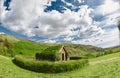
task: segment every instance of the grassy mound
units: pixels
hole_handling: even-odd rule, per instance
[[[26,59],[21,56],[16,56],[13,61],[15,64],[23,68],[33,71],[37,72],[50,73],[57,73],[69,71],[84,67],[84,66],[88,65],[88,61],[89,60],[85,59],[74,61],[60,62],[54,62],[42,61],[38,61]]]
[[[113,60],[108,62],[100,63],[102,64],[91,65],[84,67],[84,68],[73,71],[61,73],[50,73],[52,74],[46,73],[40,73],[32,72],[28,70],[22,69],[14,64],[15,63],[12,63],[11,59],[4,56],[1,56],[0,54],[0,78],[120,78],[120,59]],[[111,56],[111,54],[106,56],[105,54],[104,58],[102,55],[102,58],[96,59],[93,61],[103,60],[107,58],[107,59],[109,58],[113,58],[117,56],[119,56],[119,52],[118,55],[116,54]]]
[[[21,54],[22,55],[34,57],[34,56],[37,52],[41,52],[49,46],[45,44],[36,43],[34,42],[21,40],[21,41],[14,43],[11,49],[12,49],[15,54]]]
[[[18,54],[26,56],[35,57],[34,55],[38,52],[41,52],[48,47],[49,47],[49,45],[40,43],[37,43],[30,41],[25,40],[27,41],[23,40],[21,40],[13,43],[11,42],[7,39],[3,40],[1,40],[0,45],[0,54],[6,56],[11,56],[20,55]]]
[[[60,59],[60,55],[59,51],[61,47],[61,45],[56,45],[58,46],[51,46],[44,50],[40,53],[36,53],[36,59],[38,60],[42,60],[55,61],[59,61]]]

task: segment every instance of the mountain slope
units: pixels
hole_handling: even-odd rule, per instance
[[[37,43],[27,40],[16,38],[15,37],[4,34],[0,34],[0,54],[7,56],[13,56],[17,54],[19,54],[29,56],[34,56],[36,52],[42,51],[43,50],[49,46],[47,44]]]
[[[50,44],[42,43],[38,43],[28,40],[27,40],[16,38],[12,36],[4,34],[0,34],[0,54],[9,56],[13,56],[17,54],[18,56],[18,54],[27,56],[32,57],[34,57],[36,53],[42,52],[42,51],[51,46],[55,46],[59,44]],[[64,45],[66,50],[67,50],[69,57],[78,56],[84,56],[89,58],[96,57],[107,54],[118,52],[120,51],[120,47],[116,47],[107,49],[100,48],[89,45],[73,44],[61,44]]]
[[[107,48],[107,50],[108,50],[112,52],[112,53],[119,52],[120,52],[120,46],[115,46],[117,47]]]
[[[104,55],[105,51],[104,49],[96,47],[89,45],[73,44],[66,44],[65,47],[70,57],[71,56],[80,56],[93,57],[98,57],[96,56]]]
[[[0,40],[2,41],[3,39],[3,42],[6,38],[9,42],[15,42],[20,41],[20,39],[6,34],[0,34]]]

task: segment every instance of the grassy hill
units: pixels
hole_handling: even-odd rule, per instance
[[[115,47],[108,48],[105,50],[109,50],[108,51],[113,53],[120,52],[120,46],[117,46]]]
[[[50,74],[38,73],[22,69],[17,66],[11,61],[13,59],[3,56],[0,55],[0,78],[119,78],[120,76],[120,59],[117,59],[106,62],[100,63],[101,64],[89,65],[89,66],[82,69],[77,69],[79,70],[69,72],[54,74]],[[103,57],[109,58],[110,57],[111,59],[111,55],[108,55]],[[114,54],[116,55],[112,55],[112,58],[117,56],[119,54]],[[100,58],[99,60],[101,60]],[[95,60],[94,61],[95,63]]]
[[[19,39],[12,36],[11,36],[4,34],[0,34],[0,54],[7,56],[13,56],[17,54],[28,56],[34,57],[32,56],[34,56],[36,52],[40,52],[45,49],[50,45],[47,44],[37,43],[27,40]]]
[[[25,41],[21,40],[21,41],[14,43],[12,47],[12,51],[16,54],[19,54],[27,56],[33,56],[34,58],[35,54],[35,53],[40,52],[41,52],[48,47],[50,47],[48,45],[44,44],[34,43],[36,42]]]
[[[88,45],[72,44],[64,44],[65,48],[67,51],[69,55],[69,57],[76,56],[85,56],[89,58],[90,64],[89,66],[85,67],[84,68],[69,72],[53,74],[49,74],[39,73],[34,72],[23,69],[17,66],[12,62],[12,58],[10,57],[6,57],[8,56],[21,55],[27,57],[34,58],[35,54],[41,52],[48,51],[46,50],[51,50],[50,46],[55,46],[59,44],[52,44],[38,43],[27,40],[19,39],[12,36],[7,35],[3,34],[0,34],[0,78],[119,78],[120,76],[120,58],[119,60],[120,54],[120,48],[119,46],[111,48],[104,49]],[[98,58],[93,58],[93,57],[97,57]],[[100,61],[99,65],[97,62],[99,62]],[[94,63],[96,64],[91,64]],[[99,56],[101,57],[98,57]]]
[[[0,34],[0,41],[4,41],[6,38],[9,42],[13,43],[14,42],[20,41],[20,39],[13,36],[12,36],[5,34]]]
[[[38,53],[43,52],[43,51],[51,46],[55,46],[59,44],[53,44],[37,43],[32,41],[20,39],[15,37],[4,34],[0,34],[0,54],[2,55],[9,56],[13,56],[17,54],[18,56],[18,54],[30,57],[34,57],[36,53]],[[84,56],[89,58],[96,57],[111,53],[119,52],[120,48],[120,47],[116,47],[108,49],[104,49],[96,47],[89,45],[72,44],[64,44],[66,50],[67,50],[69,57],[78,56]]]
[[[90,45],[86,45],[74,44],[65,44],[65,47],[70,57],[73,56],[85,56],[90,58],[99,56],[104,55],[105,51],[104,49],[96,47]]]

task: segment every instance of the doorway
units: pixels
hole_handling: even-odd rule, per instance
[[[64,61],[65,60],[64,55],[64,53],[62,53],[62,61]]]

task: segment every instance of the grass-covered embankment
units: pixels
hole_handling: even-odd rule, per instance
[[[31,41],[24,40],[20,40],[16,42],[12,43],[14,42],[11,42],[7,39],[6,39],[0,42],[0,55],[8,56],[12,56],[12,57],[16,55],[20,55],[32,57],[35,57],[35,54],[39,52],[40,53],[41,52],[48,47],[49,47],[49,45],[40,43],[36,43]]]
[[[40,53],[36,53],[36,58],[37,60],[41,60],[54,61],[59,61],[61,57],[60,54],[59,50],[61,49],[62,45],[58,45],[54,46],[51,46],[47,48],[41,52]]]
[[[12,58],[7,58],[3,56],[0,56],[0,78],[120,78],[120,59],[113,60],[111,61],[98,64],[94,65],[90,65],[81,69],[80,69],[73,71],[61,73],[53,74],[55,73],[51,74],[43,73],[38,73],[27,70],[22,69],[14,64],[11,59]]]
[[[37,43],[29,41],[21,40],[21,41],[14,43],[11,49],[12,49],[13,53],[15,53],[15,55],[21,54],[21,55],[34,57],[37,52],[41,52],[48,47],[50,47],[48,45],[40,43]]]
[[[15,64],[25,69],[37,72],[48,73],[56,73],[65,72],[78,69],[81,68],[82,68],[87,65],[88,65],[88,60],[86,59],[76,60],[72,61],[60,62],[56,62],[44,61],[40,61],[32,60],[24,58],[21,56],[16,56],[13,61]]]
[[[103,60],[107,60],[108,59],[120,57],[120,52],[116,53],[114,53],[102,56],[95,58],[93,58],[89,59],[89,62],[94,62]]]

